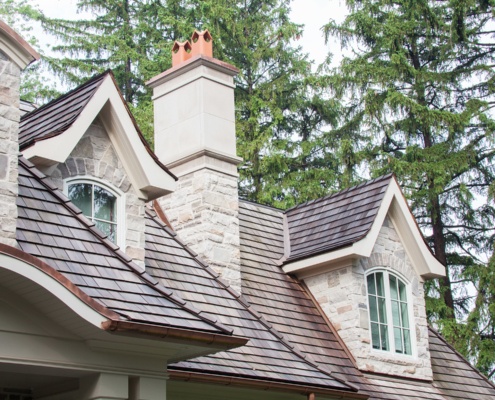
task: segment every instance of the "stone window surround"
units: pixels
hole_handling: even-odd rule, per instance
[[[383,266],[374,266],[366,271],[364,278],[365,279],[366,295],[368,310],[368,318],[370,341],[371,352],[378,354],[388,354],[393,357],[416,358],[417,356],[417,348],[414,319],[414,313],[412,301],[413,297],[411,287],[411,282],[402,274],[396,270]],[[389,333],[389,350],[380,350],[372,347],[372,338],[371,319],[369,313],[370,308],[369,301],[369,297],[367,281],[367,277],[378,272],[384,272],[385,291],[387,320],[387,325]],[[393,322],[392,318],[390,290],[388,280],[389,275],[394,276],[402,281],[406,285],[407,306],[411,344],[411,354],[395,353],[394,348]]]
[[[117,230],[117,239],[116,243],[121,249],[125,249],[126,238],[125,217],[125,194],[119,189],[111,184],[107,181],[88,175],[84,175],[80,176],[76,176],[64,179],[63,182],[63,192],[68,198],[68,188],[70,184],[84,183],[93,184],[91,185],[99,186],[115,195],[117,199],[117,216],[116,220]]]

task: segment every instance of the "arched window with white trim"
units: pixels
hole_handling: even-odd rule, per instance
[[[413,355],[413,346],[411,332],[410,307],[408,291],[408,287],[404,281],[394,274],[384,270],[378,270],[367,275],[367,285],[371,341],[372,348],[378,350],[389,351],[395,353],[409,355]]]
[[[65,181],[65,191],[68,197],[83,213],[87,218],[94,222],[97,227],[113,242],[122,247],[123,237],[122,198],[122,194],[115,189],[99,181],[92,179],[78,178]]]

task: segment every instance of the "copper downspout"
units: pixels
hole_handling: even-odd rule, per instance
[[[303,395],[311,396],[315,399],[316,393],[338,399],[366,400],[370,396],[354,392],[347,392],[342,390],[336,389],[313,387],[303,385],[280,382],[275,382],[258,379],[238,377],[214,375],[212,374],[175,370],[168,368],[170,380],[190,382],[215,384],[225,386],[231,386],[255,389],[266,391],[271,390],[282,392],[298,393]]]
[[[314,393],[310,393],[309,395],[308,393],[307,399],[310,400],[315,400],[316,397]]]

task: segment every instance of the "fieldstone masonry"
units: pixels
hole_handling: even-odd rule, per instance
[[[7,55],[0,51],[0,242],[12,246],[16,246],[16,241],[15,237],[16,231],[17,208],[16,203],[18,192],[18,172],[17,168],[19,151],[18,146],[18,135],[20,115],[20,96],[19,92],[20,84],[20,67],[15,63],[11,61]]]
[[[384,222],[370,257],[360,259],[338,269],[307,278],[305,281],[356,360],[358,366],[361,370],[399,376],[430,380],[432,379],[432,373],[428,343],[428,332],[425,307],[423,283],[414,270],[391,220],[387,217]],[[413,314],[411,326],[415,328],[412,356],[400,355],[384,351],[372,350],[371,345],[371,337],[369,327],[366,275],[367,271],[376,267],[381,267],[393,271],[403,278],[410,286],[412,295]]]
[[[124,193],[125,201],[125,253],[144,269],[145,247],[145,201],[140,200],[130,181],[104,128],[97,124],[92,124],[66,161],[58,166],[50,175],[54,183],[63,191],[64,179],[75,177],[93,177],[101,179]]]
[[[181,239],[197,253],[236,291],[241,292],[240,253],[238,209],[238,200],[237,177],[205,168],[180,177],[178,183],[176,191],[159,199],[160,204],[164,208],[171,223]]]

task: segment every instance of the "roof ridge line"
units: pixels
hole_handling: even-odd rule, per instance
[[[108,74],[112,74],[111,70],[109,68],[103,72],[95,75],[91,77],[86,81],[78,85],[71,90],[59,96],[45,104],[28,113],[24,114],[21,118],[20,123],[30,119],[34,115],[35,115],[56,103],[68,97],[84,86],[87,86],[95,82],[99,79],[101,79]]]
[[[319,203],[322,201],[327,200],[335,196],[340,195],[344,193],[352,191],[364,186],[388,179],[394,175],[392,172],[387,174],[383,175],[376,178],[364,181],[356,185],[338,191],[324,196],[319,198],[307,201],[303,203],[299,204],[284,211],[284,214],[289,212],[303,207],[312,203]]]
[[[199,315],[204,312],[200,310],[196,311],[195,307],[190,305],[171,289],[167,293],[167,288],[164,287],[156,280],[144,270],[143,270],[124,252],[114,243],[108,239],[108,235],[104,235],[96,226],[92,221],[85,217],[81,210],[75,206],[65,194],[49,181],[47,181],[47,176],[37,169],[35,165],[21,155],[19,158],[19,162],[30,171],[39,182],[48,189],[52,195],[56,197],[67,210],[76,218],[89,229],[90,232],[99,238],[104,245],[112,251],[114,255],[120,259],[125,265],[145,283],[172,302],[198,318],[222,332],[232,334],[233,330],[226,327],[222,324],[216,322],[212,322],[213,319],[203,315]]]

